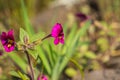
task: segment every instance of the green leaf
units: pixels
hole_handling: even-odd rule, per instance
[[[78,24],[74,23],[70,32],[66,40],[65,39],[65,44],[67,45],[64,46],[62,51],[64,51],[62,53],[64,54],[67,49],[67,48],[71,43],[72,42],[74,37],[75,37],[75,34],[77,30],[77,25]]]
[[[46,43],[43,47],[45,48],[43,49],[46,49],[49,61],[51,65],[52,68],[54,66],[54,62],[53,55],[56,53],[54,53],[52,48],[50,44]]]
[[[45,68],[50,76],[51,73],[51,68],[49,62],[49,60],[48,60],[46,55],[45,54],[44,50],[40,47],[39,46],[37,47],[36,48],[38,52],[39,56],[41,59]]]
[[[23,74],[19,71],[10,71],[9,74],[16,77],[21,78],[23,80],[29,80],[29,78],[24,74]]]
[[[69,69],[68,67],[65,71],[66,74],[70,77],[74,77],[77,73],[77,71],[71,67]]]
[[[22,80],[29,80],[29,79],[26,75],[21,73],[22,72],[18,71],[17,72]]]
[[[66,32],[67,34],[68,24],[66,22],[63,26],[64,30],[62,31],[65,33],[65,37],[67,35]]]
[[[15,71],[10,71],[9,74],[16,77],[20,78],[20,75]]]
[[[86,57],[91,59],[95,59],[96,57],[95,53],[91,52],[92,51],[87,51],[85,54]]]
[[[77,25],[78,24],[74,23],[72,28],[70,32],[66,41],[67,44],[69,45],[75,36],[75,34],[77,30]]]
[[[25,37],[29,38],[29,36],[27,32],[22,28],[20,28],[20,32],[19,37],[21,42],[24,43],[24,41]]]

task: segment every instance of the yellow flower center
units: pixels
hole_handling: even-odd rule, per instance
[[[8,39],[8,43],[7,47],[10,48],[12,45],[14,41],[10,39]]]
[[[10,48],[11,46],[11,44],[8,44],[7,47]]]

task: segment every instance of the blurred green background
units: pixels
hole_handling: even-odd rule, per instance
[[[10,29],[14,29],[15,33],[15,37],[16,41],[19,41],[19,33],[20,28],[22,28],[26,30],[30,36],[31,38],[34,34],[33,40],[35,38],[43,38],[43,37],[51,32],[51,29],[56,22],[62,23],[65,34],[65,45],[58,45],[57,47],[52,44],[53,40],[48,39],[48,42],[47,40],[42,43],[41,48],[38,48],[40,57],[43,62],[44,63],[42,63],[38,61],[37,64],[36,70],[40,71],[36,73],[37,75],[36,76],[40,73],[42,68],[41,64],[45,66],[43,70],[45,70],[43,72],[52,80],[57,80],[55,79],[64,80],[82,80],[81,77],[82,75],[85,80],[110,80],[110,77],[116,79],[114,80],[119,80],[120,78],[118,77],[120,73],[116,73],[116,69],[118,72],[120,68],[120,31],[119,33],[120,27],[120,0],[10,0],[0,0],[0,33],[4,31],[8,31]],[[1,44],[0,45],[0,54],[4,54],[0,56],[0,80],[20,80],[14,76],[10,73],[15,69],[16,71],[19,66],[23,70],[23,72],[27,72],[25,66],[27,66],[26,59],[23,53],[21,52],[20,52],[16,54],[9,53],[5,53],[3,48]],[[84,15],[89,17],[89,19],[82,21],[79,19],[82,17],[78,17],[75,15],[79,13],[83,13]],[[107,78],[103,76],[105,76],[104,71],[106,71],[106,74],[110,73],[113,75],[107,75]],[[35,55],[33,55],[33,64],[36,59]],[[58,76],[55,75],[58,70]],[[42,53],[46,55],[41,55]],[[50,67],[47,66],[49,65]]]

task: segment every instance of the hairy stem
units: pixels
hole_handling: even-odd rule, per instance
[[[34,72],[32,66],[32,65],[29,54],[27,50],[24,51],[27,57],[29,66],[30,68],[31,74],[30,75],[32,79],[33,80],[34,80]]]

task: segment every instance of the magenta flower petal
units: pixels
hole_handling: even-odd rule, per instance
[[[64,44],[64,35],[62,25],[60,23],[56,23],[52,29],[51,35],[54,39],[55,37],[54,43],[55,45],[59,44],[59,42],[63,44]]]
[[[48,80],[47,76],[43,75],[42,76],[38,76],[37,80]]]
[[[60,41],[61,44],[64,44],[64,38],[61,38]]]
[[[2,32],[2,34],[0,35],[0,39],[2,44],[3,45],[6,52],[10,52],[14,50],[15,46],[14,36],[13,33],[14,33],[13,30],[12,30],[8,31],[8,33],[4,32]]]
[[[7,34],[4,32],[2,32],[2,35],[0,37],[2,44],[5,44],[7,42],[5,41],[7,38]]]
[[[56,23],[52,29],[51,35],[53,36],[51,37],[58,37],[63,31],[62,25],[58,23]]]
[[[14,50],[14,46],[11,46],[9,49],[8,45],[5,45],[4,47],[6,52],[10,52]]]
[[[10,47],[9,49],[7,45],[4,45],[4,48],[6,52],[10,52]]]
[[[56,46],[59,42],[59,39],[57,38],[55,38],[54,43]]]
[[[14,35],[13,37],[14,31],[12,30],[11,29],[8,33],[9,38],[13,39],[14,41]]]

